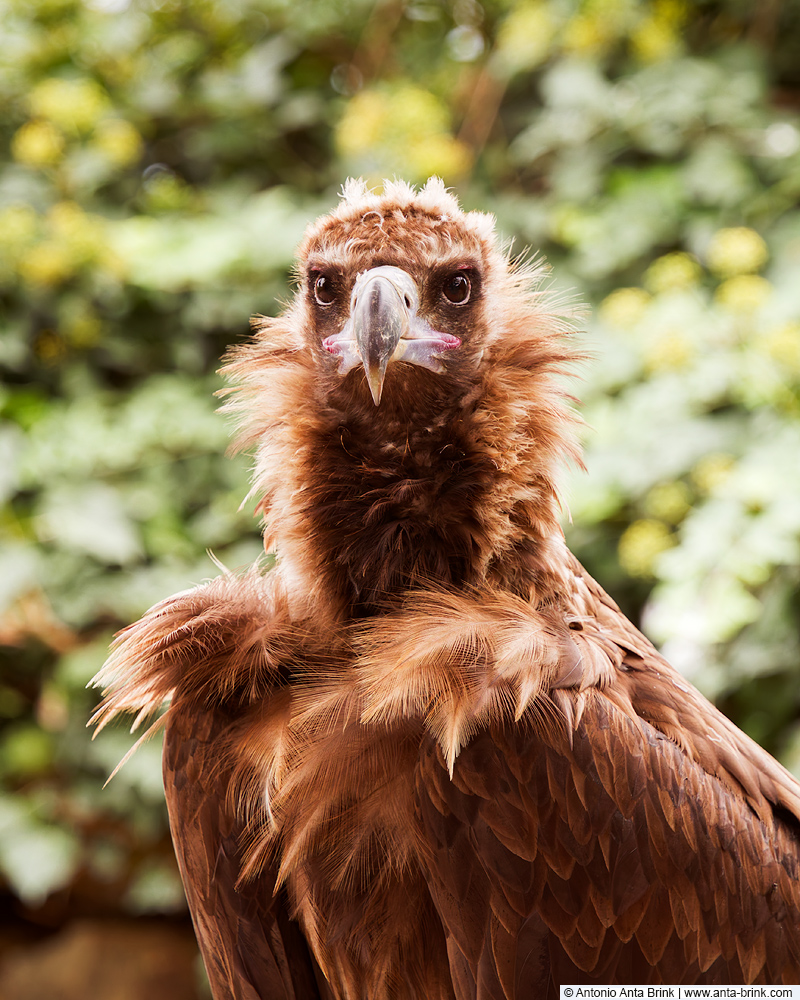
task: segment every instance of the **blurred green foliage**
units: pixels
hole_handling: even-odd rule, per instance
[[[247,461],[224,456],[229,431],[215,411],[216,364],[226,345],[245,336],[250,313],[274,311],[286,291],[292,251],[307,221],[331,205],[345,176],[444,176],[468,206],[493,210],[504,234],[550,258],[557,289],[574,289],[594,306],[585,341],[594,358],[583,384],[587,472],[568,476],[569,541],[589,568],[689,676],[749,732],[800,773],[800,209],[800,8],[788,0],[485,0],[8,0],[0,5],[0,469],[0,875],[30,915],[52,898],[98,910],[167,911],[183,905],[167,840],[156,741],[144,745],[104,791],[103,782],[132,741],[123,730],[90,741],[83,727],[97,696],[83,687],[102,662],[111,635],[157,600],[215,573],[206,549],[234,568],[261,551],[256,522],[238,506],[247,492]]]

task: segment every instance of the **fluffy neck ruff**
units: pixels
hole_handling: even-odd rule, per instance
[[[400,362],[390,367],[380,407],[372,403],[361,368],[340,377],[312,335],[307,290],[301,287],[289,308],[277,318],[257,320],[253,341],[231,352],[224,372],[236,386],[226,408],[238,415],[242,427],[236,447],[256,447],[254,486],[265,520],[265,546],[277,551],[290,588],[307,603],[304,613],[328,612],[338,619],[370,615],[394,596],[415,587],[502,587],[538,604],[551,603],[562,585],[557,569],[562,541],[556,478],[565,457],[578,460],[566,396],[555,379],[575,358],[565,336],[571,325],[536,287],[543,275],[543,267],[514,267],[499,248],[487,216],[463,213],[441,186],[429,185],[419,194],[397,184],[381,197],[350,191],[340,208],[311,228],[300,251],[300,262],[322,251],[341,260],[375,228],[371,252],[381,253],[381,240],[391,247],[392,259],[410,267],[431,266],[439,254],[458,252],[458,240],[481,256],[485,278],[479,328],[473,335],[470,353],[438,375]]]

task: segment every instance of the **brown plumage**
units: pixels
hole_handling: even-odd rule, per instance
[[[559,983],[800,983],[800,784],[674,672],[567,551],[558,523],[557,472],[563,459],[576,456],[569,411],[557,377],[571,363],[570,325],[534,285],[539,270],[508,263],[487,216],[463,212],[437,181],[417,193],[402,183],[389,184],[381,197],[350,181],[339,208],[310,227],[299,252],[297,297],[280,317],[258,321],[253,342],[232,352],[226,371],[237,387],[227,404],[243,425],[239,445],[256,447],[255,484],[277,568],[230,574],[164,601],[121,635],[100,680],[109,690],[96,718],[102,724],[121,712],[153,713],[167,697],[164,776],[175,847],[214,995],[221,998],[497,998],[556,997]]]

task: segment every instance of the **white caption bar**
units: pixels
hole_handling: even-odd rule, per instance
[[[618,1000],[631,1000],[636,997],[645,1000],[719,1000],[730,998],[734,1000],[800,1000],[800,985],[768,986],[685,986],[671,985],[650,986],[646,985],[594,986],[576,986],[560,986],[560,1000],[604,1000],[609,997]]]

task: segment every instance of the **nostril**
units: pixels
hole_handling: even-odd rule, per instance
[[[406,308],[409,309],[411,308],[411,302],[410,298],[407,294],[404,296],[404,300]]]

